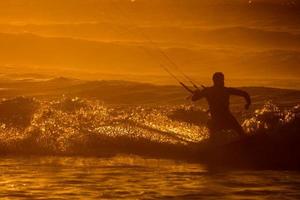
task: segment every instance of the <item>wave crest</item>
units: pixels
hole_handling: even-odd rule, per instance
[[[300,119],[300,105],[295,106],[290,109],[281,109],[270,101],[269,101],[264,104],[262,108],[260,109],[255,110],[254,115],[254,116],[249,119],[247,119],[243,122],[243,126],[247,133],[254,134],[260,132],[274,132],[285,126],[292,124],[296,121]]]
[[[98,154],[118,152],[145,153],[171,147],[180,148],[189,144],[197,142],[207,135],[207,131],[205,127],[201,127],[184,122],[174,121],[168,117],[168,113],[172,112],[173,107],[129,106],[108,106],[98,101],[93,101],[77,98],[73,98],[63,97],[63,98],[51,101],[42,101],[26,99],[27,98],[9,100],[19,104],[18,106],[10,109],[15,110],[14,114],[18,113],[22,118],[30,116],[30,122],[22,128],[12,125],[8,126],[3,120],[0,129],[1,143],[0,141],[1,152],[7,153],[44,154]],[[34,109],[27,109],[28,112],[17,113],[26,106],[30,107],[29,101],[40,106]],[[14,118],[14,115],[8,116]]]
[[[18,97],[18,98],[0,101],[0,108],[7,112],[1,113],[0,122],[0,154],[15,154],[70,155],[103,155],[121,153],[129,153],[145,155],[170,156],[180,157],[197,156],[201,146],[206,146],[205,140],[209,137],[208,130],[203,123],[206,119],[204,110],[194,108],[186,105],[160,106],[138,106],[118,105],[110,106],[98,101],[75,98],[64,97],[54,100],[39,100],[30,98]],[[256,110],[251,118],[245,120],[243,125],[248,134],[256,136],[265,133],[272,135],[279,132],[287,140],[293,139],[294,135],[290,134],[300,129],[300,105],[287,109],[282,109],[268,101],[261,109]],[[194,123],[199,119],[200,123]]]

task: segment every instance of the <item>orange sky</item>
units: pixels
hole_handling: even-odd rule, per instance
[[[213,71],[223,71],[232,77],[289,78],[298,78],[300,74],[300,56],[299,52],[300,44],[300,6],[298,1],[289,1],[285,0],[269,1],[218,0],[205,2],[196,0],[137,0],[133,2],[128,0],[8,0],[0,2],[0,61],[1,73],[16,72],[53,73],[67,70],[71,75],[98,74],[123,74],[166,75],[159,65],[169,66],[172,70],[176,71],[161,52],[163,52],[185,72],[195,76],[208,77]]]

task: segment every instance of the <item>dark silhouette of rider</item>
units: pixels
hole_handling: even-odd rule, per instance
[[[210,115],[211,113],[211,118],[208,123],[208,127],[212,138],[213,137],[216,136],[216,133],[223,130],[232,130],[236,131],[240,135],[244,135],[244,130],[235,118],[230,111],[229,106],[229,100],[231,95],[234,95],[244,97],[246,101],[245,109],[248,109],[251,104],[251,100],[249,95],[247,92],[237,89],[224,86],[224,74],[220,72],[216,72],[213,76],[213,82],[215,84],[211,87],[206,87],[202,90],[196,90],[192,96],[192,100],[195,101],[205,97],[209,105]]]

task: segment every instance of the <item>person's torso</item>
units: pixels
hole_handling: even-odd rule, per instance
[[[211,117],[217,117],[223,115],[230,114],[229,103],[229,102],[230,95],[226,87],[220,88],[214,87],[210,87],[205,89],[208,91],[204,92],[207,94],[205,96],[208,102],[211,115],[213,116]]]

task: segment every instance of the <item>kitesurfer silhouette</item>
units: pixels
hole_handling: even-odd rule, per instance
[[[219,132],[223,130],[232,130],[236,131],[240,136],[244,135],[244,130],[236,119],[232,114],[229,108],[229,103],[230,105],[229,99],[231,95],[234,95],[244,97],[246,101],[245,109],[248,109],[251,104],[251,99],[248,93],[244,91],[235,88],[225,87],[224,80],[224,74],[221,72],[216,72],[213,76],[213,83],[214,83],[212,87],[206,87],[202,90],[196,90],[192,95],[192,101],[198,100],[205,97],[209,105],[210,115],[211,113],[211,118],[208,123],[208,127],[210,132],[211,137],[214,137]]]

